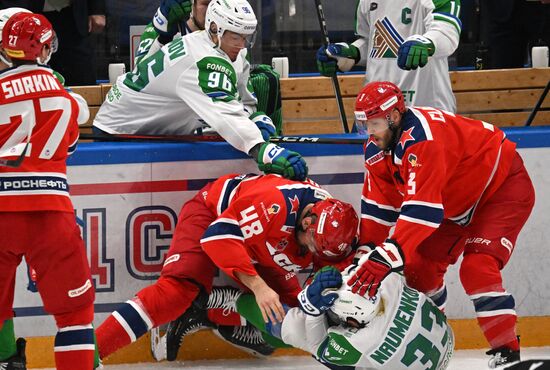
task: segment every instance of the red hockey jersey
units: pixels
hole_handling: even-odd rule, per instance
[[[81,97],[66,91],[54,76],[49,68],[35,65],[24,65],[19,67],[8,69],[0,73],[0,158],[4,160],[15,160],[26,150],[25,158],[19,167],[9,167],[0,165],[0,212],[9,211],[27,211],[48,210],[74,212],[69,196],[69,189],[66,176],[66,159],[68,154],[75,150],[79,133],[77,120],[85,122],[89,115],[88,107]]]
[[[492,194],[502,183],[508,173],[515,150],[515,144],[505,138],[505,133],[490,124],[431,108],[409,107],[402,119],[402,133],[393,152],[383,152],[370,140],[365,147],[365,164],[367,171],[362,197],[362,209],[360,237],[362,243],[372,242],[378,245],[387,238],[391,227],[396,226],[392,236],[402,247],[406,255],[437,229],[444,218],[462,225],[468,225],[478,204]]]
[[[261,176],[251,175],[227,175],[215,181],[207,194],[203,194],[207,205],[218,217],[208,228],[201,239],[202,248],[208,254],[215,264],[231,277],[235,278],[235,270],[250,275],[257,275],[254,265],[259,265],[275,274],[286,276],[286,280],[293,279],[299,270],[312,267],[312,254],[300,248],[295,238],[295,225],[302,211],[306,205],[332,196],[312,181],[296,182],[274,174]]]

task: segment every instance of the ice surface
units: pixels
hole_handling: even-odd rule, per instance
[[[311,358],[304,356],[286,356],[284,357],[275,357],[264,359],[230,360],[199,361],[177,362],[145,363],[121,365],[108,365],[104,366],[104,370],[153,370],[174,369],[178,368],[182,369],[205,370],[236,370],[250,368],[261,370],[269,370],[273,369],[282,370],[292,370],[296,369],[305,370],[320,370],[326,368]],[[455,352],[454,356],[450,363],[448,370],[486,370],[488,357],[483,350],[462,350]],[[522,360],[535,359],[550,359],[550,347],[531,347],[529,348],[522,348]],[[46,370],[55,370],[53,369],[43,369]]]

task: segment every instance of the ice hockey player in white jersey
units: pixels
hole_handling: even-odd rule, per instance
[[[284,319],[281,330],[281,339],[286,343],[312,353],[315,358],[330,368],[381,369],[395,370],[408,369],[434,369],[442,370],[446,368],[453,354],[454,338],[451,328],[447,323],[445,315],[437,308],[427,296],[405,285],[404,277],[397,273],[390,274],[382,284],[377,294],[371,298],[365,298],[351,292],[347,284],[342,284],[342,277],[337,269],[331,268],[324,268],[317,273],[312,283],[299,294],[301,308],[293,308],[288,311]]]
[[[205,29],[206,10],[211,0],[161,0],[152,20],[145,28],[141,36],[139,45],[134,60],[134,65],[138,64],[140,60],[156,52],[166,44],[174,39],[193,32]],[[248,59],[249,55],[244,51],[238,55],[244,65],[243,70],[243,76],[249,76],[247,87],[257,101],[255,105],[255,115],[265,114],[271,119],[277,131],[280,132],[282,128],[282,108],[279,75],[271,66],[263,64],[254,64],[250,65]],[[251,112],[254,107],[247,107]],[[243,93],[249,96],[248,90]]]
[[[457,48],[461,31],[460,10],[460,0],[359,0],[357,4],[355,31],[358,39],[351,44],[343,43],[329,44],[328,48],[322,47],[317,52],[317,63],[320,73],[326,76],[332,76],[338,71],[349,71],[355,64],[366,65],[366,81],[391,81],[402,89],[407,105],[430,106],[452,112],[456,112],[456,102],[452,90],[449,75],[447,59]]]
[[[251,6],[246,0],[212,0],[208,6],[205,19],[206,30],[194,32],[173,40],[154,53],[142,59],[133,71],[119,77],[109,92],[94,121],[94,128],[109,134],[187,135],[206,124],[217,132],[234,147],[252,156],[258,162],[260,170],[300,180],[307,176],[307,165],[299,154],[265,142],[276,130],[268,116],[254,114],[255,99],[248,89],[248,78],[245,61],[246,47],[253,42],[257,21]]]

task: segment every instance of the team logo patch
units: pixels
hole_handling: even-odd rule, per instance
[[[370,4],[370,9],[368,10],[372,11],[376,10],[378,6],[379,5],[375,2],[374,2]]]
[[[405,40],[401,36],[388,18],[384,17],[383,19],[378,19],[375,23],[375,31],[373,41],[373,47],[370,54],[370,58],[397,58],[397,53],[400,46]]]
[[[267,210],[267,211],[269,215],[273,215],[279,213],[281,207],[277,204],[272,204]]]
[[[417,156],[412,153],[410,153],[408,157],[408,161],[412,167],[420,167],[421,165],[418,161]]]

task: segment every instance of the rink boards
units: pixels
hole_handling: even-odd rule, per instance
[[[227,173],[258,172],[255,162],[224,143],[83,143],[69,161],[68,177],[76,216],[81,227],[96,288],[96,326],[121,303],[157,278],[167,251],[181,206],[209,181]],[[550,291],[547,279],[550,274],[550,254],[547,246],[550,239],[550,196],[547,191],[550,187],[550,126],[526,129],[509,129],[507,134],[518,146],[535,186],[537,196],[535,209],[518,240],[515,252],[504,272],[505,286],[515,297],[520,324],[523,345],[550,345]],[[352,203],[359,210],[363,176],[362,145],[288,144],[287,148],[301,152],[308,162],[311,178],[323,186],[336,197]],[[17,314],[16,331],[19,336],[52,336],[55,332],[53,320],[44,316],[39,295],[25,289],[28,283],[26,267],[24,263],[18,268],[17,287],[14,306]],[[475,324],[473,307],[461,287],[456,268],[452,268],[447,275],[448,296],[447,315],[452,319],[458,319],[454,326],[458,345],[473,347],[485,345]],[[227,284],[227,277],[217,277],[217,284]],[[534,328],[540,329],[541,335],[532,335]],[[207,339],[210,334],[198,333]]]

